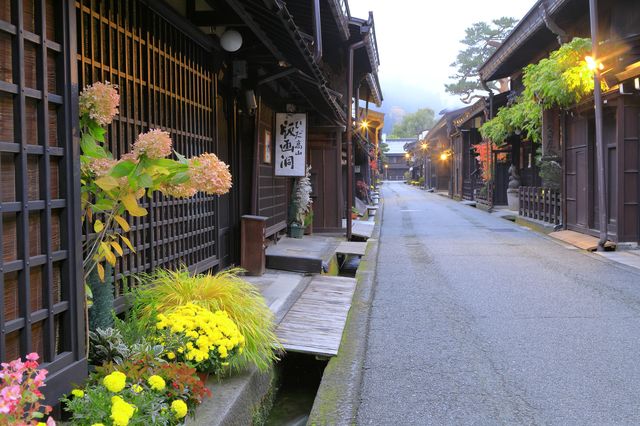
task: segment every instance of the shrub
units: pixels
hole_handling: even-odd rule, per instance
[[[275,326],[273,315],[257,288],[237,275],[242,271],[233,269],[213,274],[190,275],[186,269],[171,271],[160,269],[142,279],[146,284],[136,290],[134,304],[142,315],[152,316],[154,311],[167,312],[189,302],[214,312],[219,310],[226,311],[245,339],[244,351],[230,361],[230,367],[237,371],[253,364],[263,371],[269,368],[273,361],[277,360],[276,353],[280,347],[274,332]]]

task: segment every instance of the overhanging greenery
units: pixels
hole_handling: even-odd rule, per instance
[[[567,108],[578,103],[593,92],[594,84],[593,73],[588,67],[584,58],[591,53],[591,40],[586,38],[575,38],[570,42],[565,44],[537,63],[528,65],[524,70],[523,79],[524,89],[522,93],[512,105],[501,108],[493,119],[485,123],[480,129],[481,135],[499,145],[503,145],[508,137],[515,133],[522,132],[524,138],[534,143],[539,143],[541,138],[542,110],[554,107]],[[607,84],[603,83],[604,90]]]

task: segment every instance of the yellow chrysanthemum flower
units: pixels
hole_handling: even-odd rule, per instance
[[[85,394],[83,390],[79,389],[73,389],[71,392],[71,394],[75,397],[80,398],[84,397]]]
[[[112,403],[111,414],[110,418],[113,420],[113,426],[127,426],[131,418],[134,414],[136,410],[136,406],[128,403],[118,396],[113,396],[111,400]]]
[[[148,382],[151,388],[151,389],[155,390],[160,391],[164,390],[166,385],[165,380],[161,377],[157,375],[153,375],[148,378]]]
[[[114,393],[118,393],[125,387],[126,383],[126,376],[123,372],[115,371],[108,375],[103,379],[103,385],[110,391]]]
[[[180,419],[185,417],[188,411],[188,408],[185,402],[181,400],[174,400],[171,404],[171,409],[174,413],[176,418]]]

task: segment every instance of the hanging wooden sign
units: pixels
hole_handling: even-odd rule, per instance
[[[306,113],[276,113],[275,140],[275,157],[274,159],[276,176],[290,176],[294,177],[305,176],[306,170],[307,117]]]

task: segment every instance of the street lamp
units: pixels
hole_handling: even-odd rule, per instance
[[[423,176],[424,180],[423,185],[424,185],[424,189],[427,189],[427,155],[428,143],[424,142],[420,146],[423,152]]]
[[[390,180],[388,178],[388,169],[389,165],[387,164],[384,165],[386,180]]]

